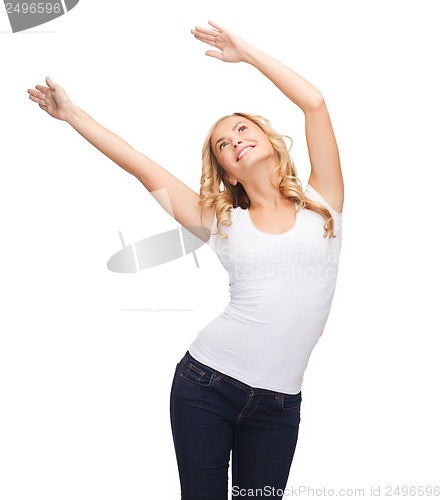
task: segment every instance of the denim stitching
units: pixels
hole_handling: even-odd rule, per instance
[[[247,402],[239,414],[236,422],[235,423],[235,428],[237,428],[244,419],[253,415],[257,408],[261,400],[262,396],[262,394],[254,394],[253,390],[252,388],[249,394],[249,398]],[[249,406],[252,401],[253,405],[250,410],[246,411],[247,407]],[[255,396],[260,396],[254,400],[254,403],[253,400]]]
[[[300,400],[298,404],[296,406],[292,407],[285,407],[284,404],[284,395],[285,394],[281,393],[281,397],[279,399],[279,406],[281,410],[286,411],[294,411],[300,409],[302,400]]]
[[[186,376],[188,375],[189,371],[193,370],[195,372],[199,374],[200,379],[204,376],[206,372],[202,370],[198,367],[193,364],[194,363],[189,363],[188,367],[186,371]]]
[[[184,382],[190,385],[193,385],[199,387],[209,387],[213,386],[213,383],[216,379],[215,374],[212,374],[210,379],[208,383],[202,383],[201,381],[197,381],[186,378],[186,375],[182,373],[179,373],[180,379]]]

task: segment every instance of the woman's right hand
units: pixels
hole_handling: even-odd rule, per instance
[[[40,108],[47,112],[51,116],[57,119],[65,121],[68,116],[69,110],[73,107],[73,103],[71,102],[63,88],[59,85],[55,84],[48,76],[46,79],[47,87],[40,85],[36,85],[36,90],[32,89],[28,89],[29,97],[31,100],[39,104]]]
[[[218,51],[210,50],[206,51],[206,56],[214,57],[224,62],[230,62],[234,63],[239,62],[247,62],[247,54],[250,49],[250,45],[232,32],[227,30],[216,24],[212,21],[207,21],[214,29],[210,29],[202,27],[197,27],[191,31],[195,38],[220,50]]]

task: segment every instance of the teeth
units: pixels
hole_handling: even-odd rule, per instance
[[[248,150],[253,148],[254,147],[250,146],[248,147],[247,147],[241,151],[241,152],[238,156],[237,161],[239,161],[244,155]]]

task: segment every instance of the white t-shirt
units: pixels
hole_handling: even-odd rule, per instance
[[[254,227],[249,211],[238,207],[231,210],[232,226],[222,226],[222,230],[230,236],[226,240],[215,234],[217,221],[215,217],[209,242],[229,275],[230,287],[230,301],[222,313],[209,322],[199,333],[189,348],[190,354],[198,361],[255,388],[261,388],[296,395],[301,389],[304,372],[313,349],[323,332],[330,310],[336,285],[342,237],[342,214],[338,214],[308,183],[304,193],[307,197],[324,205],[329,209],[334,220],[336,238],[323,238],[325,218],[310,210],[302,209],[297,212],[295,225],[283,234],[269,234]]]

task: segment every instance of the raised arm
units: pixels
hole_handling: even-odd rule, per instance
[[[200,198],[199,195],[158,164],[136,150],[125,141],[98,123],[85,112],[71,102],[63,88],[47,77],[46,82],[48,86],[36,85],[36,90],[28,89],[30,99],[35,102],[52,117],[67,122],[90,143],[114,162],[129,173],[133,175],[149,190],[164,209],[182,225],[186,227],[201,227],[210,228],[213,220],[213,212],[206,209],[201,218],[201,208],[198,204]]]
[[[219,50],[208,50],[205,54],[225,62],[244,62],[253,66],[276,85],[287,97],[303,111],[305,117],[306,137],[311,166],[311,173],[308,183],[323,196],[338,213],[342,211],[344,195],[344,190],[342,174],[338,149],[328,111],[323,97],[318,89],[291,69],[254,46],[246,42],[236,35],[209,20],[210,28],[197,27],[191,31],[197,39],[214,47]]]

